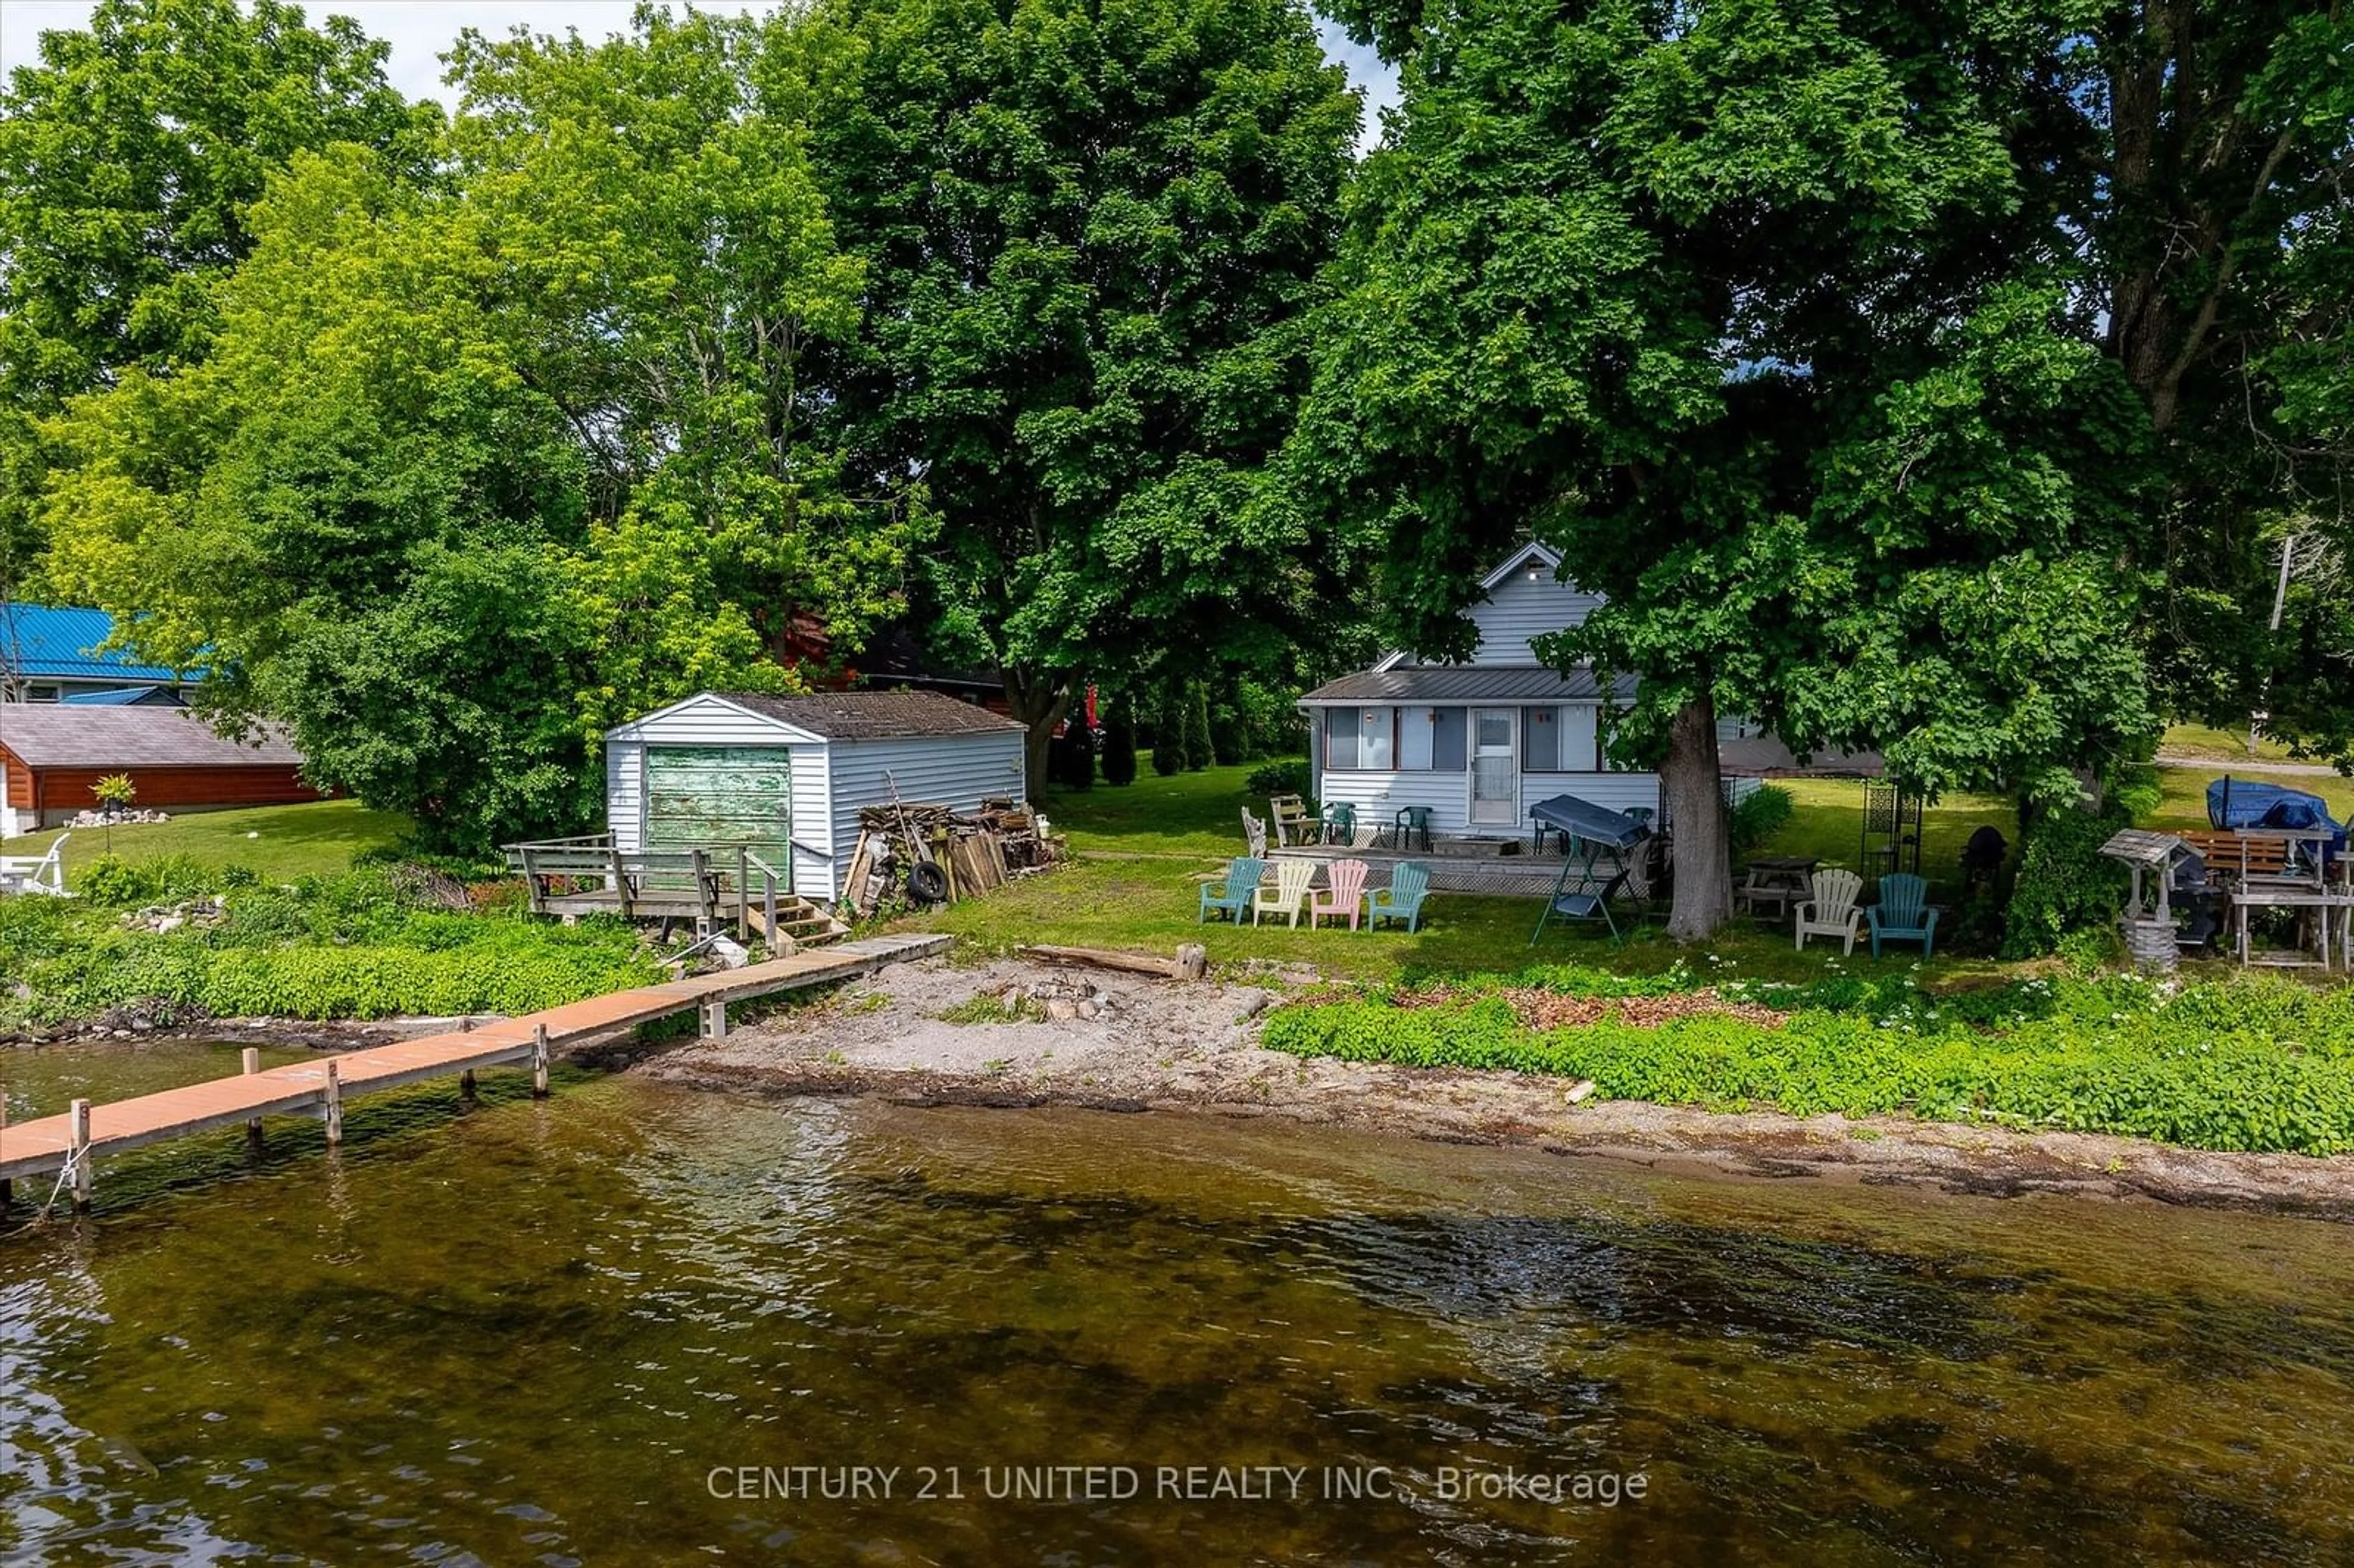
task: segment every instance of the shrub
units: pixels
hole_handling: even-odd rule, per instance
[[[1164,692],[1155,727],[1155,736],[1151,756],[1151,764],[1156,776],[1170,777],[1186,769],[1182,693],[1174,686]]]
[[[1790,821],[1794,807],[1793,797],[1787,789],[1770,784],[1763,785],[1739,800],[1728,814],[1728,831],[1731,857],[1737,861],[1753,853]]]
[[[115,856],[108,853],[92,862],[74,879],[73,889],[93,905],[102,907],[117,907],[142,903],[153,897],[156,890],[151,877]]]
[[[1246,789],[1252,795],[1295,794],[1305,797],[1310,792],[1311,779],[1310,764],[1304,759],[1291,758],[1266,763],[1253,769],[1246,777]]]
[[[1106,701],[1103,713],[1103,775],[1106,782],[1118,788],[1132,784],[1137,777],[1137,736],[1131,715],[1132,698],[1123,693]]]
[[[260,885],[259,874],[249,866],[233,863],[220,868],[216,875],[217,886],[225,893],[254,888]]]
[[[1188,683],[1182,699],[1183,748],[1188,770],[1202,770],[1210,767],[1215,758],[1206,686],[1199,683]]]
[[[217,882],[217,873],[185,852],[148,858],[138,866],[153,887],[156,895],[166,898],[184,898],[208,893]]]
[[[1084,792],[1091,789],[1095,781],[1094,736],[1079,718],[1075,717],[1050,743],[1049,771],[1055,784],[1062,789],[1072,792]]]
[[[2105,927],[2118,919],[2130,877],[2125,866],[2098,853],[2100,845],[2126,821],[2115,808],[2098,813],[2070,807],[2048,811],[2034,820],[2022,835],[2017,874],[2006,915],[2001,957],[2015,959],[2052,954],[2069,933]]]

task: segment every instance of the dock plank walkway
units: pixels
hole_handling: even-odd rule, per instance
[[[875,938],[813,949],[747,967],[593,997],[525,1016],[493,1021],[470,1031],[443,1033],[316,1058],[89,1107],[88,1157],[93,1159],[158,1141],[276,1114],[324,1112],[329,1097],[331,1066],[337,1097],[386,1089],[479,1068],[533,1060],[543,1028],[550,1054],[621,1029],[684,1012],[855,978],[893,963],[935,955],[948,948],[949,938],[926,935]],[[66,1113],[0,1128],[0,1181],[57,1172],[66,1169],[75,1142],[72,1117]]]

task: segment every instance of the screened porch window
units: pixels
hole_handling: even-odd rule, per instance
[[[1325,767],[1335,771],[1386,771],[1394,768],[1396,710],[1384,706],[1330,710],[1327,724]]]

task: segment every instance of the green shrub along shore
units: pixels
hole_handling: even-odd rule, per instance
[[[103,860],[89,867],[72,901],[24,897],[0,900],[0,970],[11,990],[0,1001],[0,1027],[41,1028],[134,1009],[161,1027],[181,1026],[210,1017],[267,1016],[317,1021],[488,1012],[516,1014],[668,978],[630,927],[615,919],[587,919],[569,928],[530,918],[495,893],[483,907],[461,913],[435,906],[414,869],[383,865],[301,877],[287,886],[265,886],[250,873],[167,857],[135,865]],[[158,921],[125,922],[141,906],[168,910]]]
[[[1722,1110],[1767,1107],[1791,1115],[1905,1113],[1925,1119],[2137,1136],[2204,1150],[2332,1155],[2354,1150],[2354,995],[2260,976],[2175,986],[2126,975],[2023,979],[1984,989],[1935,995],[1903,977],[1834,978],[1801,985],[1734,981],[1713,987],[1716,998],[1775,1010],[1775,1020],[1706,1011],[1641,1027],[1606,1007],[1598,1021],[1543,1030],[1526,1022],[1525,991],[1613,1000],[1700,990],[1704,982],[1681,968],[1636,980],[1585,969],[1543,969],[1424,991],[1377,988],[1294,1003],[1270,1014],[1261,1043],[1293,1054],[1416,1065],[1494,1069],[1587,1079],[1606,1097]]]

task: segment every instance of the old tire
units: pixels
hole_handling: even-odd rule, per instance
[[[949,890],[946,873],[937,863],[920,861],[909,868],[907,882],[908,893],[915,902],[925,905],[941,904],[947,900]]]

